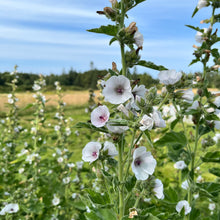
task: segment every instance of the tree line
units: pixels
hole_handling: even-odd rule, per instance
[[[52,74],[48,75],[45,75],[46,85],[46,90],[50,91],[55,89],[54,82],[59,81],[61,85],[64,90],[78,90],[97,89],[97,81],[105,76],[109,71],[105,70],[92,69],[83,73],[70,69],[67,73],[65,72],[59,75]],[[17,91],[33,91],[32,87],[35,80],[39,79],[39,74],[25,73],[18,73],[18,80],[17,84],[18,86]],[[145,73],[143,74],[139,74],[134,71],[133,73],[128,73],[133,80],[140,80],[142,85],[143,84],[148,88],[152,86],[157,85],[159,81],[153,78],[149,74]],[[9,92],[10,88],[9,84],[14,77],[9,72],[0,73],[0,92]]]

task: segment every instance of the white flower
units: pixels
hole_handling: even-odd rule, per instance
[[[91,123],[96,127],[103,127],[109,119],[110,113],[107,107],[108,106],[102,105],[104,106],[100,106],[94,109],[91,114]]]
[[[196,100],[197,101],[193,102],[192,106],[187,109],[187,112],[191,110],[197,110],[199,107],[199,102]]]
[[[112,157],[114,157],[118,155],[118,152],[115,146],[112,142],[106,141],[104,144],[104,146],[103,151],[107,151],[109,156]]]
[[[152,129],[154,124],[154,120],[150,117],[146,115],[144,115],[140,122],[143,126],[140,127],[140,129],[141,131],[150,130]]]
[[[55,207],[56,206],[60,203],[60,200],[55,194],[54,197],[52,201],[52,203]]]
[[[215,203],[210,203],[208,209],[211,211],[213,211],[216,207]]]
[[[66,131],[66,135],[69,136],[71,134],[71,130],[68,126],[65,130]]]
[[[101,144],[98,142],[89,142],[89,144],[88,142],[84,148],[83,147],[82,154],[82,158],[85,162],[89,162],[91,163],[98,159],[99,155],[99,151],[101,148]]]
[[[156,161],[153,157],[150,152],[146,152],[146,148],[143,146],[138,148],[137,148],[134,150],[132,166],[132,170],[138,180],[144,180],[148,179],[149,175],[152,175],[154,172],[156,165]]]
[[[68,184],[70,182],[71,178],[69,177],[65,177],[67,178],[63,178],[63,180],[62,180],[64,184]]]
[[[73,193],[71,197],[74,199],[76,198],[77,194],[75,193]]]
[[[62,163],[64,159],[62,158],[64,157],[59,157],[57,160],[58,163]]]
[[[189,188],[189,185],[187,180],[186,179],[183,183],[182,181],[181,187],[186,190]]]
[[[80,161],[76,162],[76,165],[78,170],[82,169],[84,161],[83,163],[83,161]]]
[[[214,125],[217,130],[219,130],[220,128],[220,121],[214,121]]]
[[[37,91],[41,89],[41,86],[37,84],[34,84],[32,88],[34,91]]]
[[[113,4],[111,5],[115,5],[117,2],[117,0],[109,0],[110,2],[111,3]]]
[[[118,75],[120,76],[113,76],[107,80],[105,86],[103,90],[103,96],[105,97],[105,101],[107,101],[113,104],[120,104],[125,102],[132,97],[131,88],[129,79],[122,75]]]
[[[218,107],[220,107],[220,96],[216,97],[213,103]]]
[[[204,33],[197,31],[196,35],[195,36],[196,43],[197,42],[202,44],[204,41],[204,37],[202,36],[208,32],[208,28],[204,28],[203,31],[204,29]]]
[[[181,200],[183,201],[179,201],[176,206],[176,210],[179,214],[184,206],[185,214],[185,215],[189,214],[191,211],[191,207],[190,207],[188,202],[185,200]]]
[[[140,97],[145,98],[145,93],[146,95],[147,90],[144,85],[137,86],[137,85],[133,88],[132,93],[135,99],[137,95],[138,96]]]
[[[10,98],[9,100],[8,98],[8,103],[11,104],[15,103],[14,102],[14,100]]]
[[[220,133],[216,133],[214,137],[213,138],[213,139],[217,144],[220,139]]]
[[[143,47],[143,43],[144,39],[142,34],[138,31],[136,31],[134,35],[135,44],[139,47]]]
[[[197,183],[199,183],[203,182],[203,179],[201,175],[199,175],[196,180]]]
[[[182,98],[187,102],[192,102],[194,97],[194,94],[192,88],[185,90],[183,92]]]
[[[66,165],[70,168],[76,167],[75,166],[75,164],[73,163],[69,163]]]
[[[23,168],[21,168],[18,170],[20,175],[21,174],[23,173],[25,169]]]
[[[60,126],[58,125],[57,124],[54,128],[55,131],[59,131],[60,130]]]
[[[157,179],[156,178],[155,183],[153,190],[155,194],[155,196],[159,199],[164,199],[163,188],[163,182],[162,184],[161,180]]]
[[[181,72],[177,72],[174,70],[163,70],[165,71],[161,71],[158,76],[158,77],[160,81],[160,83],[162,83],[166,85],[172,85],[178,82],[181,78],[182,77],[182,73]]]
[[[19,205],[16,203],[11,203],[6,205],[5,206],[2,210],[1,209],[0,215],[4,215],[8,213],[15,213],[19,211]]]
[[[187,166],[184,161],[179,161],[174,164],[174,168],[182,170],[187,167]]]
[[[199,10],[204,7],[208,6],[208,2],[205,0],[199,0],[197,6],[198,11]]]
[[[162,117],[160,112],[156,110],[154,110],[152,114],[151,115],[151,116],[154,121],[155,126],[157,127],[161,127],[162,128],[166,127],[166,124]]]
[[[108,122],[110,123],[106,123],[108,124],[106,125],[108,129],[110,132],[120,134],[124,132],[130,128],[127,126],[117,126],[111,125],[111,122]]]
[[[195,200],[196,199],[199,197],[199,194],[196,194],[193,196]]]

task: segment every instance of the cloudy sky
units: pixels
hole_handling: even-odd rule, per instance
[[[59,74],[64,70],[68,71],[71,67],[75,70],[80,71],[84,71],[90,69],[90,62],[93,61],[95,67],[99,69],[110,68],[113,60],[120,66],[120,51],[117,43],[113,43],[112,46],[108,46],[109,37],[88,32],[85,30],[98,27],[104,24],[108,24],[112,23],[103,16],[96,14],[96,10],[101,10],[106,6],[111,6],[108,0],[21,0],[0,0],[0,72],[7,71],[12,71],[15,64],[19,66],[19,71],[23,72],[27,72],[48,74],[52,73]],[[168,67],[166,68],[187,71],[194,71],[202,69],[200,65],[195,65],[188,67],[193,57],[193,50],[192,45],[196,44],[195,39],[196,31],[190,29],[185,26],[187,24],[198,26],[202,28],[207,27],[207,24],[200,24],[200,20],[207,18],[210,14],[210,8],[203,8],[191,19],[191,15],[197,4],[198,0],[148,0],[131,11],[130,10],[128,23],[135,21],[140,31],[144,36],[144,47],[141,53],[141,58]],[[156,77],[158,72],[142,68],[138,68],[138,72],[147,72]]]

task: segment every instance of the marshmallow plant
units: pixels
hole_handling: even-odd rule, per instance
[[[210,23],[210,27],[202,29],[187,25],[197,31],[196,40],[201,46],[196,46],[195,57],[191,64],[198,62],[202,62],[204,69],[203,74],[187,75],[180,71],[169,69],[141,59],[140,53],[144,46],[144,37],[138,29],[136,22],[132,22],[126,27],[126,19],[130,10],[145,0],[110,1],[112,7],[106,7],[101,11],[96,12],[115,23],[88,30],[94,33],[105,34],[111,37],[109,44],[118,43],[120,47],[121,57],[121,67],[119,71],[115,62],[112,63],[112,67],[106,76],[100,81],[99,86],[102,95],[98,107],[94,108],[91,114],[90,122],[86,123],[81,122],[77,124],[78,128],[88,128],[95,132],[101,132],[106,133],[106,140],[93,140],[85,145],[82,152],[82,161],[87,162],[97,175],[97,182],[99,178],[104,183],[100,186],[96,185],[95,190],[87,190],[90,200],[86,204],[89,209],[84,215],[87,219],[100,218],[123,219],[132,218],[137,215],[144,218],[167,219],[171,216],[175,219],[183,218],[192,219],[201,211],[194,200],[194,195],[200,193],[204,196],[214,196],[214,189],[210,191],[206,182],[197,183],[195,170],[200,163],[218,161],[219,151],[213,153],[204,151],[200,160],[197,153],[201,137],[218,127],[219,118],[216,114],[219,100],[215,100],[213,95],[207,89],[208,84],[207,75],[210,71],[216,71],[219,67],[219,54],[214,45],[219,39],[213,25],[218,22],[218,15],[215,15],[215,9],[219,7],[218,1],[213,0],[199,1],[193,14],[194,16],[202,7],[213,7],[211,18],[204,21],[204,23]],[[183,189],[178,182],[176,188],[182,193],[177,193],[175,188],[164,186],[164,177],[157,179],[157,166],[162,166],[156,152],[162,147],[167,147],[168,154],[164,158],[170,158],[174,163],[173,174],[178,170]],[[146,88],[137,80],[128,79],[128,69],[138,65],[158,71],[159,82],[164,86],[162,91],[159,95],[156,88]],[[148,211],[143,203],[149,197],[153,198],[153,204],[156,199],[164,205]],[[169,108],[172,106],[174,114],[171,121],[167,124],[169,118],[164,117],[162,113],[164,108]],[[187,116],[191,123],[189,130],[184,121]],[[208,62],[212,56],[214,64],[208,68]],[[151,141],[156,132],[158,136],[156,142]],[[217,183],[210,183],[212,188],[220,185]],[[197,96],[193,93],[197,89]],[[209,172],[215,174],[214,169]],[[143,136],[145,141],[140,142]],[[209,142],[205,138],[205,143]]]

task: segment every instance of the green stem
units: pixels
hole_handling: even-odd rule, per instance
[[[129,149],[127,163],[128,163],[127,166],[126,171],[124,177],[124,181],[125,181],[128,175],[130,166],[131,152],[134,147],[135,143],[134,145],[134,140],[136,132],[136,128],[133,132],[133,134],[131,144]]]
[[[192,186],[194,182],[194,176],[195,162],[196,154],[198,145],[199,135],[199,124],[196,125],[195,138],[195,144],[192,155],[190,156],[192,157],[191,162],[191,176]],[[192,190],[190,187],[190,190],[188,192],[188,201],[191,206],[192,202]]]
[[[134,208],[137,208],[138,205],[140,200],[145,192],[144,188],[136,200],[134,206]]]
[[[119,187],[119,219],[121,220],[123,218],[124,214],[124,191],[123,174],[123,157],[124,145],[123,140],[124,136],[122,134],[121,136],[121,141],[119,145],[119,149],[118,164],[118,171]]]
[[[159,111],[167,100],[169,96],[169,95],[168,91],[167,93],[163,100],[160,104],[158,108],[158,112]]]
[[[121,40],[120,42],[121,57],[122,67],[122,75],[126,76],[127,75],[126,72],[127,72],[126,69],[127,69],[125,59],[125,46],[123,42]],[[120,29],[124,28],[125,11],[124,1],[125,0],[121,0],[121,11],[120,26],[119,24]]]

